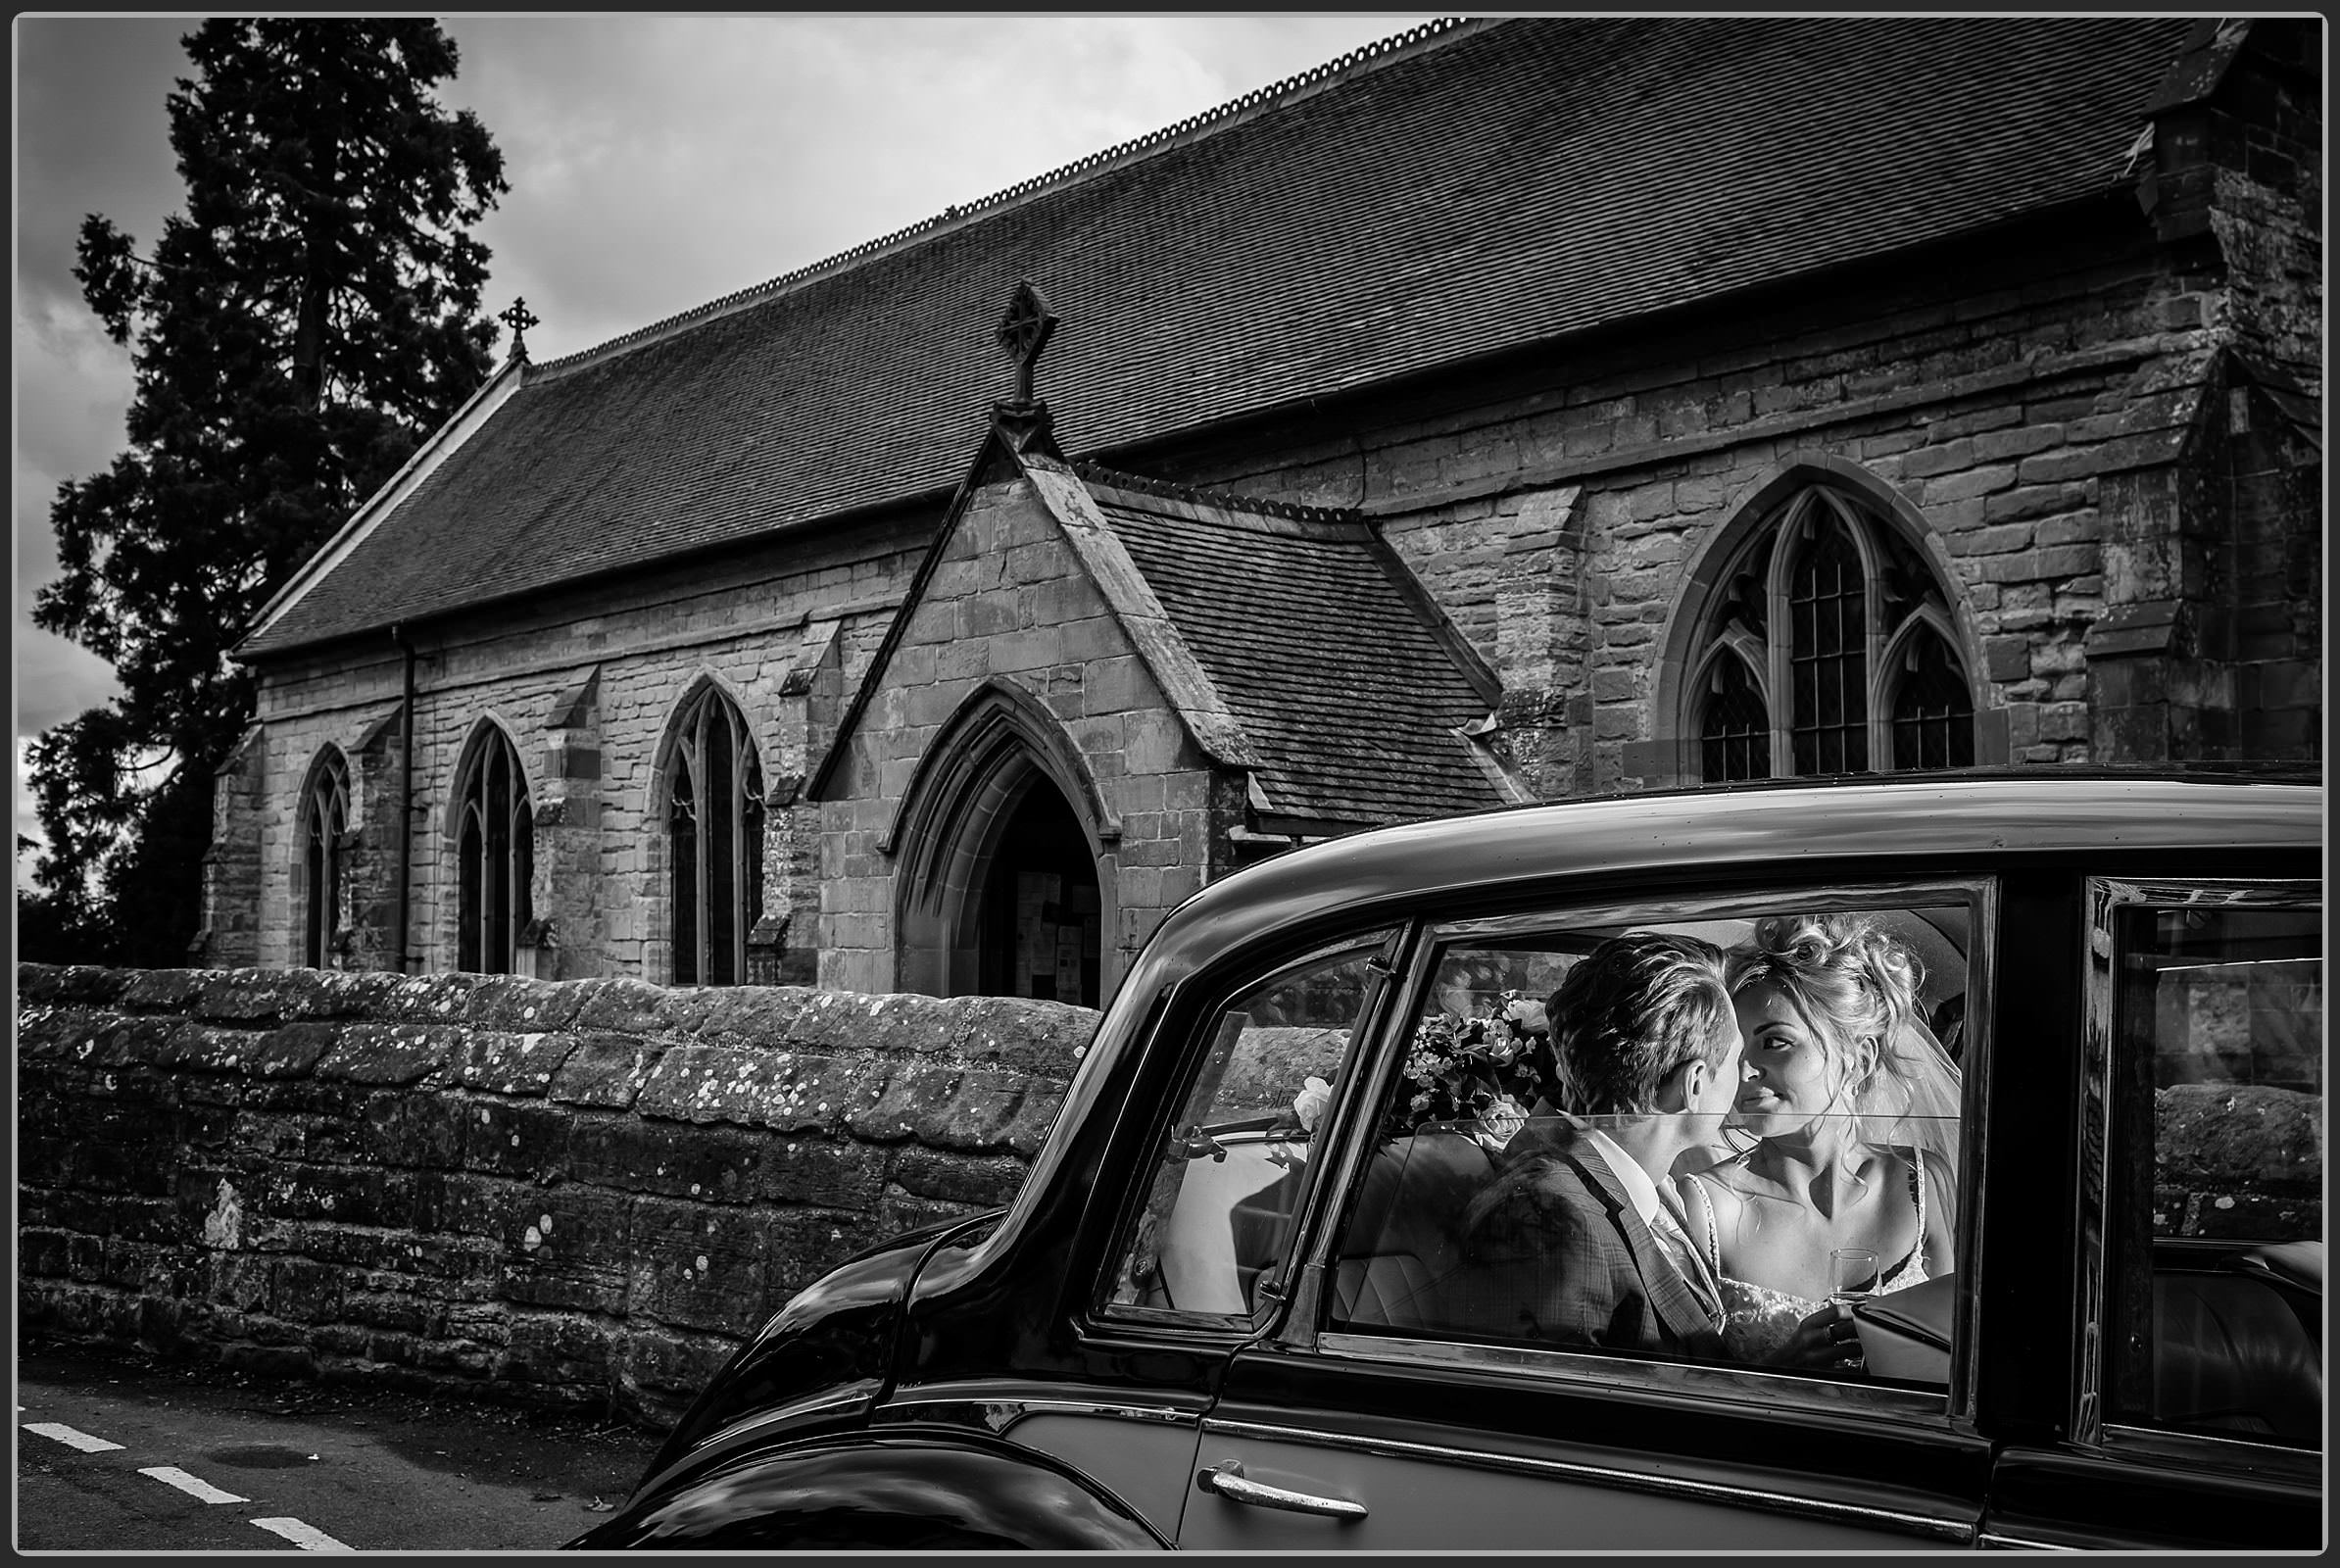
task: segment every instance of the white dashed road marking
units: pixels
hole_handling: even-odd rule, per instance
[[[182,1469],[171,1466],[141,1468],[140,1473],[186,1493],[201,1501],[212,1504],[248,1502],[252,1499],[219,1489]]]
[[[250,1520],[254,1526],[278,1536],[305,1550],[336,1550],[347,1551],[356,1549],[296,1518],[280,1517]]]
[[[93,1437],[62,1423],[24,1423],[24,1430],[48,1438],[83,1452],[95,1453],[120,1449],[124,1446],[99,1438]]]
[[[248,1522],[307,1551],[353,1551],[357,1549],[297,1518],[288,1517],[255,1518]],[[253,1499],[226,1492],[176,1466],[142,1467],[138,1472],[180,1491],[207,1504],[247,1503]],[[122,1450],[124,1446],[78,1431],[61,1423],[24,1423],[24,1429],[84,1452],[93,1453]]]

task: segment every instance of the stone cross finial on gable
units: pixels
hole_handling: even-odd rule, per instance
[[[513,304],[497,318],[510,326],[513,334],[512,357],[523,362],[527,359],[524,337],[525,330],[540,323],[539,319],[526,309],[523,298],[515,297]]]
[[[1018,282],[996,331],[996,339],[1017,368],[1016,401],[1024,405],[1036,402],[1034,367],[1058,321],[1040,293],[1027,278]]]

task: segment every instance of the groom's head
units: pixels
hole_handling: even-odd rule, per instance
[[[1725,957],[1720,948],[1694,937],[1636,932],[1605,940],[1572,967],[1546,1005],[1561,1107],[1584,1116],[1728,1111],[1738,1085],[1739,1031],[1725,980]]]

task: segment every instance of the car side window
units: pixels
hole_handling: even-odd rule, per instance
[[[1106,1298],[1107,1306],[1223,1319],[1248,1319],[1262,1304],[1260,1286],[1283,1260],[1315,1162],[1311,1156],[1339,1076],[1384,974],[1394,932],[1383,930],[1309,956],[1235,992],[1207,1010],[1194,1074],[1163,1139],[1143,1205],[1128,1223]]]
[[[2110,1008],[2105,1419],[2122,1425],[2318,1449],[2322,1440],[2321,1365],[2323,1072],[2322,914],[2313,888],[2223,885],[2150,887],[2098,884],[2096,943],[2110,961]]]
[[[1463,924],[1438,933],[1383,1101],[1382,1116],[1329,1259],[1329,1331],[1738,1365],[1934,1391],[1948,1386],[1962,1142],[1960,1069],[1977,892],[1963,886],[1886,907],[1854,893],[1635,915],[1626,910]],[[1852,1200],[1839,1212],[1809,1201],[1815,1152],[1851,1177]],[[1814,1322],[1839,1303],[1859,1314],[1859,1330]]]

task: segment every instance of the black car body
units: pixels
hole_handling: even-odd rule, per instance
[[[2321,1544],[2321,788],[2281,782],[2031,774],[1735,788],[1534,807],[1378,831],[1297,852],[1209,886],[1166,919],[1114,1000],[1025,1185],[1007,1211],[913,1235],[853,1262],[800,1296],[716,1378],[669,1440],[633,1500],[577,1546],[1879,1549],[1983,1545],[2312,1549]],[[1858,1378],[1712,1364],[1448,1331],[1391,1301],[1451,1266],[1423,1175],[1462,1145],[1397,1126],[1406,1050],[1426,1024],[1549,978],[1603,932],[1673,925],[1729,938],[1761,912],[1869,910],[1927,949],[1935,1020],[1957,1044],[1964,1090],[1956,1272],[1862,1322],[1872,1369]]]

